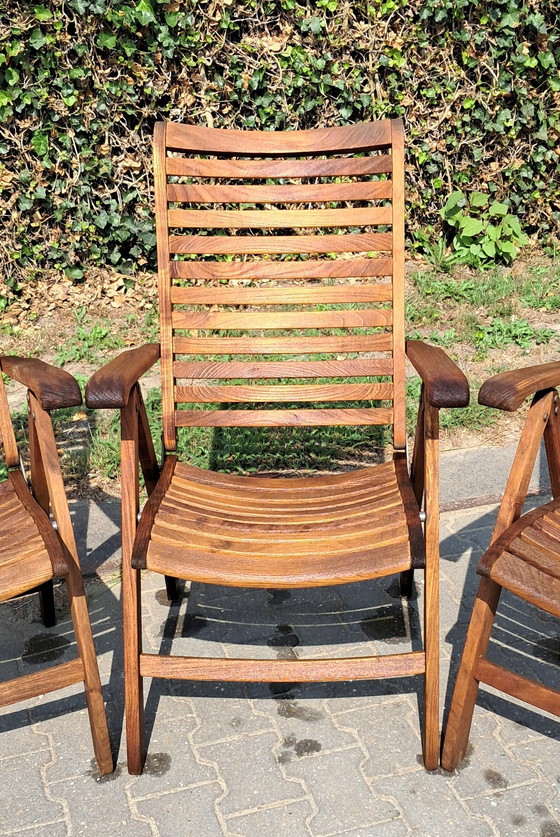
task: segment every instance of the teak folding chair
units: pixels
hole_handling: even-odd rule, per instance
[[[466,752],[479,683],[484,683],[534,706],[560,716],[560,693],[487,659],[487,651],[502,589],[560,618],[560,418],[558,414],[558,394],[555,388],[560,385],[560,362],[555,362],[496,375],[485,382],[479,393],[479,402],[487,406],[514,412],[528,396],[534,395],[512,465],[489,547],[478,563],[477,572],[482,577],[475,602],[455,686],[444,738],[442,765],[447,770],[456,769]],[[552,501],[521,516],[535,462],[543,436],[551,482]]]
[[[88,406],[122,408],[123,583],[128,761],[130,772],[141,773],[144,758],[142,678],[148,676],[202,680],[261,681],[325,681],[425,675],[424,760],[429,769],[438,765],[438,408],[468,404],[467,380],[442,351],[415,341],[408,343],[408,356],[424,381],[411,478],[406,460],[404,300],[404,135],[400,119],[346,127],[284,132],[248,132],[159,123],[155,131],[156,218],[162,342],[124,353],[90,379],[86,395]],[[142,653],[139,617],[140,569],[165,574],[172,592],[174,579],[244,587],[305,587],[339,584],[401,573],[403,586],[410,589],[413,568],[425,566],[425,650],[370,658],[276,661],[161,656]],[[393,425],[394,457],[384,464],[326,477],[284,478],[232,476],[199,469],[177,461],[176,427],[319,426],[329,425]],[[137,380],[161,355],[164,462],[158,472]],[[150,494],[137,528],[139,462]],[[426,520],[423,532],[419,507],[424,499]]]
[[[66,498],[49,410],[82,404],[79,386],[71,375],[38,360],[6,356],[0,358],[0,371],[27,387],[31,485],[29,486],[20,467],[20,458],[12,425],[3,380],[0,374],[0,433],[8,474],[7,480],[0,484],[0,602],[37,589],[50,598],[48,586],[54,577],[66,577],[71,616],[75,633],[78,655],[76,659],[45,668],[33,673],[0,683],[0,706],[5,706],[83,682],[96,760],[100,774],[112,773],[113,764],[101,684],[72,524]],[[49,601],[46,622],[54,624],[54,611]],[[51,509],[56,528],[52,525],[49,516]]]

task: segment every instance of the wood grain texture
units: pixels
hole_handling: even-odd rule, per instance
[[[536,396],[527,416],[518,444],[496,520],[491,541],[493,543],[521,515],[543,434],[553,405],[554,392],[545,392]]]
[[[364,680],[418,675],[424,673],[424,655],[420,651],[371,657],[362,657],[329,659],[283,660],[267,660],[199,658],[142,654],[140,662],[142,675],[146,677],[164,677],[168,679],[187,679],[207,681],[220,680],[239,682],[319,682]]]
[[[392,423],[392,408],[324,408],[323,409],[275,410],[271,409],[257,410],[199,410],[183,411],[179,410],[175,412],[175,422],[177,427],[199,426],[204,427],[259,427],[282,426],[352,426],[385,425]]]
[[[1,356],[0,361],[0,368],[6,375],[22,384],[33,392],[43,409],[48,410],[81,405],[82,399],[79,387],[75,379],[67,372],[37,359],[12,356]]]
[[[71,661],[56,665],[40,671],[0,683],[0,707],[9,705],[55,691],[83,681],[84,674],[82,661],[78,658]]]
[[[392,198],[392,181],[368,181],[345,183],[324,183],[248,185],[244,184],[228,185],[184,184],[170,183],[167,187],[167,201],[177,203],[192,203],[203,204],[220,203],[229,204],[296,203],[385,200]]]
[[[233,261],[227,262],[190,260],[186,261],[173,260],[169,267],[171,278],[175,279],[214,280],[227,281],[239,279],[255,280],[260,279],[269,279],[281,281],[296,279],[341,278],[364,278],[388,276],[392,275],[392,260],[388,258],[358,258],[287,260],[271,260],[261,259],[253,261]],[[173,293],[177,293],[178,289],[173,289]]]
[[[146,534],[138,536],[136,544],[141,556],[147,555],[144,564],[140,559],[138,566],[193,580],[248,586],[300,586],[339,583],[388,574],[423,562],[423,545],[416,535],[411,539],[418,553],[410,552],[410,528],[420,529],[419,518],[410,486],[402,492],[399,482],[409,483],[407,471],[392,463],[380,467],[383,477],[373,468],[330,477],[306,478],[296,480],[237,477],[206,472],[175,462],[166,471],[164,497],[147,504],[138,531],[150,532],[148,545]]]
[[[4,453],[5,464],[7,468],[15,467],[19,462],[19,454],[8,403],[6,393],[4,382],[0,374],[0,439]]]
[[[173,287],[171,293],[171,303],[178,304],[240,305],[247,304],[254,306],[266,305],[319,304],[346,303],[390,302],[392,297],[390,284],[368,285],[340,285],[317,287],[277,287],[273,288],[261,287]]]
[[[374,207],[372,208],[284,210],[218,210],[172,209],[168,211],[168,223],[171,228],[209,229],[296,229],[301,228],[366,227],[374,225],[390,225],[392,221],[392,207]]]
[[[424,385],[428,402],[433,407],[439,408],[462,407],[468,406],[470,398],[470,392],[468,382],[465,376],[452,360],[441,349],[417,340],[407,340],[406,345],[406,355],[420,376]]]
[[[475,668],[475,675],[477,679],[513,697],[528,703],[554,715],[560,716],[560,696],[558,691],[549,688],[529,678],[521,676],[490,661],[484,659],[478,661]]]
[[[298,235],[181,235],[169,235],[169,253],[174,254],[206,254],[217,255],[240,254],[309,254],[387,252],[392,251],[392,235],[388,233],[367,233],[350,234]]]
[[[539,391],[554,388],[560,385],[560,362],[553,362],[501,373],[486,380],[480,389],[478,400],[482,405],[506,411],[515,411],[522,404],[525,399]]]
[[[404,322],[405,317],[404,300],[404,262],[405,258],[404,201],[404,133],[402,120],[391,120],[391,152],[393,160],[393,204],[394,222],[392,231],[393,235],[393,273],[392,278],[394,318],[393,327],[393,359],[394,363],[393,382],[395,391],[394,410],[393,445],[398,450],[406,450],[405,367],[405,345]]]
[[[332,377],[355,377],[388,376],[392,375],[392,360],[388,358],[365,359],[355,358],[346,360],[307,361],[303,360],[287,361],[223,361],[219,362],[199,361],[175,361],[173,365],[173,374],[176,379],[254,379],[291,378],[298,379]]]
[[[392,311],[388,309],[371,309],[345,310],[323,311],[251,312],[202,312],[174,310],[172,316],[172,325],[175,330],[211,330],[215,329],[226,330],[322,329],[383,327],[392,325]]]
[[[313,402],[373,400],[392,400],[393,389],[391,384],[374,384],[282,385],[252,385],[248,386],[238,385],[231,386],[225,385],[214,386],[210,385],[180,386],[175,387],[175,403],[216,403],[225,402],[234,403],[283,402]]]
[[[501,591],[501,586],[484,577],[480,583],[472,613],[461,661],[454,688],[450,709],[444,736],[441,764],[445,770],[451,771],[457,768],[466,754],[479,682],[475,674],[476,668],[485,657]]]
[[[230,179],[314,178],[323,177],[359,176],[392,173],[392,159],[387,153],[373,156],[298,160],[294,159],[262,159],[254,160],[226,159],[166,158],[166,174],[190,177],[206,177]]]
[[[241,156],[269,155],[296,156],[338,152],[356,152],[389,146],[391,142],[391,123],[388,119],[374,122],[359,123],[352,125],[306,130],[280,131],[247,131],[207,128],[189,124],[166,123],[167,134],[166,138],[167,148],[178,151],[186,150],[199,153],[218,153]]]
[[[128,403],[121,411],[121,476],[122,494],[121,509],[123,633],[125,690],[125,707],[128,771],[134,775],[142,772],[145,756],[143,682],[139,669],[139,658],[142,651],[141,612],[141,575],[132,566],[132,553],[136,534],[139,509],[139,482],[138,420],[137,407],[138,389],[134,386]]]
[[[156,363],[160,356],[160,349],[159,344],[153,343],[141,347],[125,351],[97,371],[88,381],[85,398],[87,406],[93,409],[118,408],[126,406],[133,388],[141,376]]]
[[[263,338],[241,337],[220,337],[198,338],[175,337],[173,341],[173,350],[177,355],[202,354],[211,355],[228,354],[251,355],[304,354],[356,352],[389,352],[393,344],[390,335],[381,334],[379,335],[344,335],[340,336]]]

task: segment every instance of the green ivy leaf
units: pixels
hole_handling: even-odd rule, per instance
[[[116,45],[117,40],[116,35],[104,31],[99,33],[96,42],[98,47],[102,49],[114,49]]]
[[[489,197],[487,194],[475,191],[470,194],[470,205],[473,207],[478,208],[486,206],[488,202]]]
[[[18,71],[10,67],[5,70],[5,79],[8,85],[13,87],[19,81],[20,75]]]
[[[47,41],[47,39],[43,33],[39,28],[35,28],[32,32],[29,38],[29,43],[32,48],[36,50],[40,50],[44,45]]]
[[[487,213],[491,216],[505,216],[508,212],[509,208],[506,204],[497,202],[493,202],[490,206]]]
[[[466,216],[460,219],[461,232],[463,236],[472,237],[480,234],[484,228],[483,222],[479,219]]]
[[[137,20],[141,26],[145,26],[156,21],[153,9],[150,0],[139,0],[134,9],[134,13]]]
[[[31,144],[35,152],[39,157],[43,157],[47,155],[49,147],[49,142],[48,135],[42,131],[38,130],[39,131],[35,131],[31,139]]]
[[[52,19],[53,16],[51,11],[43,5],[39,5],[34,7],[34,11],[35,17],[38,21],[43,22]]]
[[[500,21],[499,28],[517,28],[520,24],[520,11],[510,11],[504,15]]]

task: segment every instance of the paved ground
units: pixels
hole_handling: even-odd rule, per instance
[[[365,837],[504,835],[560,836],[560,722],[485,690],[481,691],[473,725],[469,759],[457,774],[428,773],[421,767],[418,708],[421,679],[286,687],[154,683],[146,690],[150,738],[147,768],[142,778],[127,775],[122,730],[122,658],[119,622],[118,503],[79,507],[74,511],[88,575],[87,588],[118,765],[115,776],[100,780],[93,766],[84,701],[77,686],[3,711],[0,717],[0,834],[51,837],[85,834],[209,837],[259,837],[264,834]],[[146,648],[168,650],[172,637],[176,652],[238,656],[240,641],[250,643],[249,653],[275,656],[349,654],[400,644],[403,650],[417,644],[423,591],[404,607],[391,580],[315,591],[242,591],[193,585],[180,606],[169,609],[158,578],[145,574]],[[496,506],[472,505],[477,486],[463,466],[470,489],[463,482],[459,498],[444,493],[444,509],[442,521],[442,701],[455,672],[476,583],[474,565],[488,541]],[[560,689],[560,627],[557,621],[505,595],[494,635],[492,653]],[[33,597],[15,601],[0,608],[0,670],[2,679],[35,669],[46,658],[71,656],[72,635],[59,589],[60,620],[56,630],[43,629]],[[444,461],[443,489],[456,462]],[[484,455],[489,471],[495,471],[490,454]],[[490,472],[484,493],[494,477]]]

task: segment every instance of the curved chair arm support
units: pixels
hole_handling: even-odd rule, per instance
[[[512,412],[516,410],[527,397],[541,391],[560,386],[560,363],[558,361],[501,373],[486,380],[480,389],[478,399],[481,405]]]
[[[407,340],[406,345],[406,355],[422,379],[427,400],[430,406],[437,408],[456,408],[468,406],[470,398],[469,384],[464,374],[442,349],[438,348],[417,340]]]
[[[40,360],[31,358],[23,358],[15,356],[2,356],[0,360],[0,370],[14,380],[24,385],[34,394],[42,409],[49,410],[82,405],[82,398],[79,386],[74,377],[64,370],[52,366]]]
[[[85,400],[88,407],[93,409],[112,408],[122,408],[128,405],[131,392],[141,376],[156,363],[160,356],[160,346],[156,343],[151,343],[122,353],[96,372],[90,379],[86,388]]]

